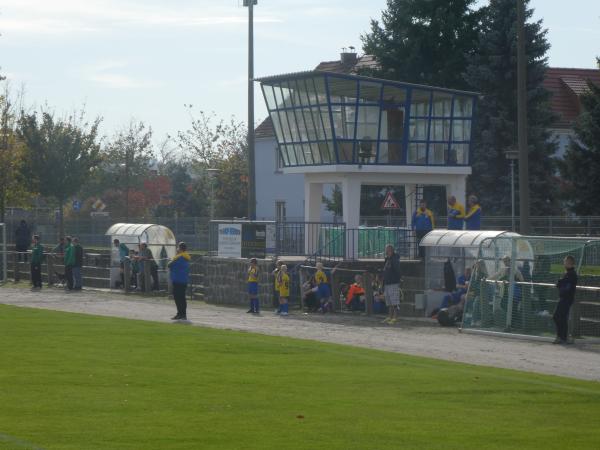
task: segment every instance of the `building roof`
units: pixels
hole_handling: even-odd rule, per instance
[[[555,128],[568,129],[572,128],[572,125],[581,111],[581,106],[579,97],[587,91],[587,81],[589,80],[596,85],[600,86],[600,69],[554,68],[547,68],[543,86],[552,93],[551,104],[552,111],[558,115],[558,119],[555,124]]]
[[[269,114],[256,128],[255,131],[255,139],[267,138],[275,137],[275,133],[272,120]]]

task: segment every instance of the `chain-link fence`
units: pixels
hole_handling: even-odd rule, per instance
[[[553,317],[561,295],[557,282],[565,273],[564,261],[568,255],[575,259],[575,268],[579,278],[575,298],[570,314],[569,331],[572,337],[600,337],[600,240],[551,237],[513,237],[502,236],[482,242],[466,296],[462,329],[550,337],[556,333],[555,321]]]

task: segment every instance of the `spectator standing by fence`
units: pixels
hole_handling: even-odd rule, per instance
[[[74,285],[73,274],[73,267],[75,263],[75,259],[74,250],[71,237],[65,237],[66,246],[65,244],[64,255],[65,278],[66,284],[65,289],[69,292],[73,290]]]
[[[421,248],[419,244],[423,237],[435,228],[434,216],[431,210],[428,209],[425,199],[419,202],[419,208],[413,213],[412,222],[412,227],[415,233],[418,249],[419,256],[424,258],[424,249]]]
[[[114,239],[113,242],[114,247],[118,250],[119,255],[120,271],[120,278],[121,286],[125,288],[124,271],[124,266],[127,259],[129,255],[129,248],[123,243],[121,243],[119,239]]]
[[[448,196],[448,203],[447,207],[448,211],[447,228],[449,230],[462,230],[464,226],[465,211],[465,207],[455,199],[457,198],[453,195]]]
[[[140,249],[138,259],[141,263],[140,264],[140,272],[145,275],[145,265],[149,263],[149,268],[150,276],[152,280],[152,285],[151,290],[159,290],[158,271],[158,266],[154,258],[151,250],[145,242],[140,244]],[[141,282],[144,287],[146,282],[146,281]]]
[[[31,232],[25,220],[21,220],[20,225],[16,228],[15,233],[15,250],[17,253],[17,260],[27,262],[27,254],[31,241]]]
[[[399,256],[395,252],[394,248],[391,244],[387,244],[385,249],[386,253],[383,270],[383,275],[384,293],[387,309],[388,307],[388,317],[382,322],[392,324],[397,321],[397,314],[400,302],[400,292],[401,272]]]
[[[478,199],[475,195],[470,195],[468,201],[468,211],[465,215],[465,219],[464,219],[467,230],[481,230],[481,221],[482,211]]]
[[[44,255],[44,251],[43,247],[40,242],[40,237],[34,234],[32,243],[33,241],[31,260],[31,272],[32,290],[37,291],[41,290],[42,286],[42,279],[41,268],[43,261]]]
[[[575,258],[569,254],[563,261],[565,272],[563,276],[557,283],[557,288],[559,292],[559,301],[553,316],[553,319],[556,325],[556,330],[557,336],[554,342],[556,344],[568,344],[568,321],[570,309],[574,301],[578,278],[575,269]]]
[[[191,258],[187,250],[187,245],[183,242],[179,242],[176,254],[166,267],[168,267],[173,288],[173,295],[177,310],[177,314],[171,320],[187,320],[187,308],[186,293],[189,280],[189,267]]]
[[[290,278],[287,272],[287,265],[282,265],[280,270],[279,277],[280,277],[279,288],[280,316],[287,316],[289,312],[289,306],[290,284]]]
[[[73,239],[73,250],[74,262],[72,270],[73,272],[73,290],[82,290],[82,278],[83,256],[83,249],[80,243],[79,238],[75,237]]]

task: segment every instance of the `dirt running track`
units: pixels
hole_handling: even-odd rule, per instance
[[[393,326],[382,325],[379,319],[348,314],[310,315],[296,313],[284,318],[277,316],[271,311],[264,311],[261,316],[252,316],[239,309],[209,305],[202,303],[193,303],[188,306],[188,317],[192,325],[314,340],[355,346],[480,365],[508,368],[596,381],[600,381],[600,344],[590,344],[580,343],[564,347],[545,343],[458,333],[457,329],[447,329],[416,321],[403,321]],[[116,293],[93,291],[84,291],[68,294],[58,289],[46,289],[41,292],[33,292],[23,289],[5,287],[0,289],[0,303],[10,305],[105,316],[160,322],[170,322],[169,318],[175,313],[174,305],[165,299],[150,299]]]

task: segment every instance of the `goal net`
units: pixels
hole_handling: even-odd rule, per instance
[[[555,333],[553,314],[559,299],[556,283],[564,273],[563,260],[569,254],[575,258],[579,279],[574,303],[570,313],[569,334],[574,337],[600,337],[600,240],[577,238],[501,236],[483,241],[479,249],[478,257],[474,265],[465,300],[462,329],[516,334],[544,337],[552,337]]]
[[[7,281],[7,260],[8,256],[7,251],[7,229],[6,224],[0,222],[0,283],[3,283]]]

